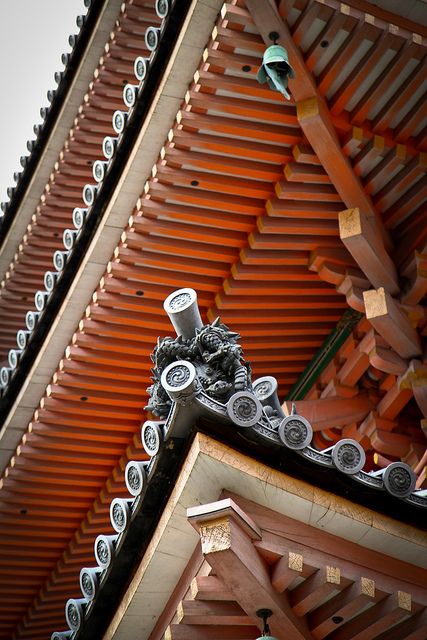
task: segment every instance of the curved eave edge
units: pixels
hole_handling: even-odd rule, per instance
[[[269,375],[251,382],[251,370],[237,341],[240,336],[221,323],[219,317],[210,324],[203,324],[197,302],[197,294],[193,289],[184,288],[170,294],[163,305],[176,332],[177,338],[159,338],[152,355],[152,384],[147,390],[150,398],[147,408],[160,418],[156,420],[146,420],[141,427],[141,440],[146,459],[128,461],[125,471],[125,484],[130,495],[126,498],[113,498],[110,505],[110,521],[115,534],[99,535],[94,542],[94,553],[98,566],[81,568],[80,583],[83,598],[70,598],[65,604],[65,614],[70,630],[52,634],[64,633],[80,640],[92,638],[105,628],[137,561],[145,550],[178,474],[193,435],[198,427],[273,468],[304,479],[310,478],[310,483],[365,505],[419,526],[420,509],[427,509],[427,491],[415,490],[417,477],[409,465],[399,462],[389,464],[386,468],[367,473],[363,470],[366,460],[365,450],[355,440],[344,438],[322,451],[312,447],[313,427],[303,416],[298,416],[294,404],[290,415],[285,415],[277,395],[277,380]]]
[[[0,404],[0,410],[5,416],[9,413],[47,335],[66,296],[74,277],[97,230],[99,223],[120,179],[123,169],[126,164],[141,127],[149,111],[152,99],[155,95],[184,22],[191,0],[181,0],[172,6],[152,62],[150,64],[147,76],[140,90],[120,138],[120,142],[113,156],[105,178],[100,186],[83,227],[79,232],[78,241],[68,257],[53,289],[46,298],[46,303],[42,310],[43,312],[31,334],[29,342],[20,354],[19,361],[11,379],[4,387]]]
[[[94,637],[102,636],[127,584],[136,564],[143,556],[190,447],[196,431],[201,430],[217,437],[246,454],[289,475],[298,476],[306,480],[309,474],[311,483],[373,508],[382,506],[381,510],[396,519],[396,513],[405,513],[414,522],[419,522],[419,507],[427,509],[427,492],[413,492],[404,501],[385,492],[381,477],[360,471],[352,477],[340,471],[334,464],[332,453],[315,450],[309,445],[298,451],[286,447],[273,432],[266,429],[265,416],[253,426],[241,428],[230,420],[226,405],[214,400],[201,390],[192,401],[183,405],[174,401],[167,420],[158,422],[146,421],[142,427],[154,427],[157,434],[153,449],[146,448],[146,452],[158,451],[149,461],[129,462],[127,467],[138,465],[144,468],[140,495],[130,495],[128,499],[113,499],[111,507],[116,503],[124,512],[123,529],[114,522],[113,509],[109,509],[115,533],[113,545],[114,551],[109,565],[96,567],[89,570],[98,572],[94,583],[93,598],[69,599],[66,606],[76,606],[80,616],[80,627],[67,632],[73,640],[88,640]],[[357,493],[357,484],[365,488],[361,493]],[[375,493],[377,497],[373,506],[371,498]],[[302,419],[295,414],[295,419]]]
[[[89,46],[93,32],[104,7],[108,0],[92,0],[82,26],[79,32],[58,86],[55,90],[53,99],[49,107],[36,139],[30,155],[26,157],[25,165],[17,183],[13,190],[13,195],[8,203],[3,203],[3,214],[0,218],[0,252],[7,237],[9,231],[24,199],[31,181],[44,152],[64,103]]]

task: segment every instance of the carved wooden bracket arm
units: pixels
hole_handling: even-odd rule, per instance
[[[286,640],[291,637],[297,640],[309,640],[311,636],[304,621],[297,618],[284,594],[277,593],[272,584],[268,567],[255,548],[253,542],[261,540],[262,534],[260,529],[249,516],[242,511],[234,501],[229,498],[218,502],[188,509],[187,516],[190,522],[200,534],[203,554],[208,562],[230,591],[239,604],[256,625],[260,623],[255,611],[261,608],[268,608],[274,613],[268,621],[272,634],[280,640]]]

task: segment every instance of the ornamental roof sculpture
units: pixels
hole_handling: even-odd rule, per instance
[[[177,338],[166,337],[159,341],[152,356],[154,364],[154,384],[148,389],[151,399],[147,409],[160,417],[167,418],[174,400],[184,403],[189,399],[185,395],[181,397],[175,393],[175,386],[182,386],[191,376],[188,365],[183,362],[177,367],[176,361],[190,361],[196,369],[197,381],[193,398],[197,396],[197,391],[202,390],[213,399],[223,403],[234,392],[242,392],[251,388],[251,374],[249,364],[244,362],[242,349],[236,341],[240,336],[230,330],[217,319],[211,324],[203,325],[197,305],[197,300],[194,290],[183,289],[168,296],[164,305],[177,333]]]
[[[396,461],[378,472],[368,473],[363,471],[366,458],[363,447],[356,441],[349,438],[340,439],[334,446],[322,451],[310,446],[313,434],[312,425],[303,417],[298,415],[295,404],[291,415],[286,416],[277,397],[277,382],[273,376],[266,376],[252,382],[250,365],[244,361],[242,349],[236,341],[240,336],[231,331],[217,319],[211,324],[203,325],[197,305],[197,293],[191,289],[182,289],[172,293],[163,304],[177,333],[175,340],[169,337],[159,340],[152,357],[154,364],[154,383],[149,389],[151,399],[147,408],[166,422],[162,425],[147,421],[142,428],[142,442],[147,453],[152,456],[158,453],[162,439],[180,436],[188,420],[188,410],[193,415],[207,415],[229,423],[245,432],[245,436],[255,442],[260,441],[275,447],[287,447],[315,463],[338,470],[371,487],[386,490],[392,495],[423,507],[427,507],[427,498],[424,491],[414,492],[416,477],[410,466]]]
[[[415,491],[416,476],[410,466],[401,462],[395,462],[377,472],[363,472],[366,458],[364,449],[357,441],[347,438],[339,440],[334,446],[322,451],[311,446],[313,430],[308,420],[297,414],[295,403],[291,414],[286,417],[277,395],[277,382],[273,376],[265,376],[252,382],[250,365],[244,361],[242,349],[237,342],[240,336],[221,323],[219,318],[209,324],[203,324],[197,302],[197,294],[193,289],[185,288],[171,293],[164,302],[164,307],[176,332],[176,337],[159,338],[153,353],[153,383],[149,388],[150,401],[146,408],[158,417],[158,421],[146,420],[141,427],[141,442],[151,461],[129,461],[124,472],[129,498],[114,498],[110,506],[110,518],[115,534],[98,535],[93,546],[97,566],[81,568],[80,587],[84,598],[70,598],[65,604],[65,615],[70,631],[54,632],[51,639],[76,638],[91,613],[96,596],[108,578],[115,559],[126,544],[126,538],[133,527],[141,523],[141,514],[148,489],[157,475],[162,475],[165,453],[177,448],[174,444],[189,437],[197,418],[210,418],[240,433],[248,440],[301,456],[307,460],[330,470],[334,469],[368,487],[383,491],[416,507],[427,508],[427,491]]]

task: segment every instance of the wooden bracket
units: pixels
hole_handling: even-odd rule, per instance
[[[415,251],[415,266],[416,270],[408,289],[402,295],[400,300],[402,304],[409,305],[415,305],[419,303],[422,298],[427,294],[427,254]]]
[[[374,287],[382,286],[392,295],[397,295],[400,290],[397,273],[393,262],[385,248],[380,235],[372,224],[372,220],[358,207],[341,211],[338,217],[339,222],[340,238],[363,272]]]
[[[387,293],[383,287],[376,289],[363,292],[366,316],[375,329],[402,358],[412,358],[421,355],[422,351],[421,344],[418,334],[411,324],[409,318],[394,299]]]
[[[309,640],[311,636],[305,622],[297,618],[285,597],[274,590],[267,566],[253,545],[253,540],[260,538],[259,528],[230,498],[212,504],[187,510],[187,516],[190,522],[200,533],[203,555],[218,577],[225,583],[235,599],[254,623],[259,624],[256,612],[262,602],[262,607],[271,609],[272,613],[269,623],[272,633],[280,640],[287,640],[290,636],[296,640]]]

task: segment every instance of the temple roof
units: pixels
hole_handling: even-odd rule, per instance
[[[196,287],[203,319],[211,321],[217,316],[242,334],[242,344],[255,376],[274,375],[278,379],[280,397],[296,397],[298,411],[309,418],[315,429],[315,445],[322,450],[344,436],[357,439],[367,452],[368,469],[377,469],[401,459],[417,471],[419,488],[425,486],[425,362],[425,204],[426,198],[425,27],[361,2],[297,1],[270,3],[260,17],[255,2],[221,4],[217,2],[177,3],[163,21],[149,1],[110,6],[105,29],[97,21],[92,33],[103,40],[104,51],[92,79],[74,106],[74,122],[57,147],[57,158],[33,168],[32,178],[46,182],[42,169],[51,173],[45,190],[33,193],[3,242],[0,347],[4,363],[2,405],[6,417],[1,437],[3,476],[1,481],[2,543],[13,553],[16,588],[5,584],[3,637],[42,638],[53,625],[61,629],[63,609],[57,589],[67,596],[78,590],[77,572],[92,555],[93,538],[107,525],[110,500],[125,493],[122,473],[128,459],[144,456],[138,436],[150,375],[150,354],[158,336],[171,332],[161,302],[175,287]],[[255,79],[272,31],[287,50],[297,77],[289,82],[290,103]],[[144,40],[148,27],[160,28],[158,50],[150,53]],[[119,140],[111,159],[103,157],[102,143],[106,135]],[[149,58],[147,78],[134,77],[135,58]],[[26,313],[36,311],[30,299],[36,294],[41,308],[32,329],[26,323]],[[105,174],[98,184],[91,176],[95,160]],[[65,266],[51,264],[55,251],[65,252]],[[17,232],[20,216],[31,224],[24,236]],[[86,209],[81,227],[72,208]],[[131,85],[128,105],[122,100],[123,86]],[[63,108],[74,104],[64,92]],[[297,398],[291,388],[305,389]]]

